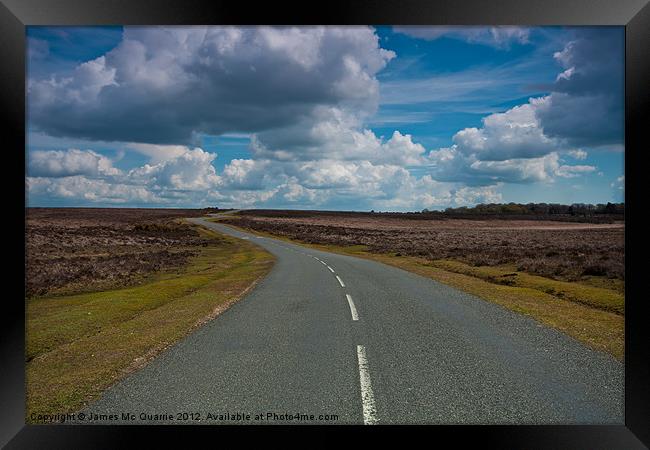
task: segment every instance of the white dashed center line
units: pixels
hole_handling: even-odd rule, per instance
[[[369,369],[364,346],[358,345],[357,348],[357,352],[359,369],[363,414],[364,424],[369,425],[378,423],[376,408],[369,373]]]
[[[357,354],[358,360],[360,382],[362,405],[364,425],[370,425],[378,423],[376,406],[372,389],[369,371],[369,367],[364,346],[357,345]],[[325,262],[317,257],[284,245],[278,244],[278,245],[296,253],[300,253],[304,255],[312,257],[327,267],[333,273],[335,273],[334,269]],[[347,299],[353,321],[359,321],[357,309],[350,295],[346,294]],[[337,275],[335,276],[341,287],[345,287],[344,281]],[[265,239],[261,236],[253,236],[258,239]],[[242,237],[242,239],[250,239],[247,237]]]
[[[346,296],[350,309],[353,321],[358,321],[358,314],[354,303],[350,295],[346,294]]]

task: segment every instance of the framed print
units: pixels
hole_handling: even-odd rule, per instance
[[[113,447],[137,438],[186,443],[193,436],[214,440],[224,431],[325,430],[433,431],[437,438],[504,448],[648,448],[648,352],[637,240],[642,142],[647,115],[648,51],[650,8],[644,0],[617,2],[463,2],[392,1],[328,2],[317,7],[203,2],[1,1],[2,96],[8,162],[6,166],[7,220],[25,239],[13,239],[8,266],[23,274],[5,278],[20,293],[6,297],[2,331],[2,444],[9,448]]]

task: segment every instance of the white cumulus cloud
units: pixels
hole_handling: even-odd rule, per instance
[[[91,150],[70,149],[65,151],[33,151],[29,153],[28,175],[38,177],[64,177],[78,175],[83,175],[95,177],[104,176],[114,176],[120,174],[119,170],[113,167],[111,160]]]
[[[483,128],[467,128],[455,134],[453,140],[460,152],[466,155],[475,155],[478,159],[496,161],[517,158],[536,158],[552,152],[559,147],[559,143],[547,137],[544,133],[535,114],[534,102],[515,107],[503,113],[497,113],[489,115],[482,120]]]
[[[182,190],[195,191],[211,189],[217,185],[220,179],[212,163],[217,155],[207,152],[200,148],[187,151],[175,157],[153,165],[148,164],[130,171],[126,177],[132,182],[137,180],[144,184],[154,186],[158,189]]]
[[[106,54],[81,64],[69,74],[54,74],[49,78],[28,80],[28,99],[31,123],[37,129],[53,135],[103,140],[157,144],[188,144],[196,133],[220,134],[230,132],[256,132],[288,125],[309,118],[317,107],[336,107],[373,112],[377,105],[379,83],[375,76],[396,54],[381,48],[374,30],[369,27],[252,27],[194,26],[190,27],[125,27],[121,43]]]

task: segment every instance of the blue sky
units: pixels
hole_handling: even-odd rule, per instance
[[[381,27],[311,27],[289,28],[244,27],[28,27],[28,119],[26,187],[30,206],[262,207],[311,209],[404,210],[434,209],[493,202],[606,203],[624,201],[623,84],[624,31],[622,27]]]

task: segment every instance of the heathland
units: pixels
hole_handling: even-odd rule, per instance
[[[157,354],[201,324],[214,317],[243,295],[273,264],[272,256],[257,246],[184,222],[182,218],[203,215],[203,210],[109,209],[30,209],[26,217],[26,349],[27,421],[32,422],[34,415],[74,412],[96,398],[113,383],[146,363]]]
[[[189,223],[183,218],[201,216],[214,210],[55,208],[28,208],[26,215],[26,344],[27,420],[32,422],[32,415],[74,412],[95,399],[110,385],[143,365],[167,347],[225,309],[270,270],[274,257],[249,241],[235,239]],[[533,318],[546,325],[558,329],[592,347],[623,359],[625,297],[624,226],[621,205],[588,208],[539,210],[496,205],[485,208],[404,214],[312,211],[246,210],[215,219],[259,234],[270,235],[325,250],[372,259],[426,276]]]

